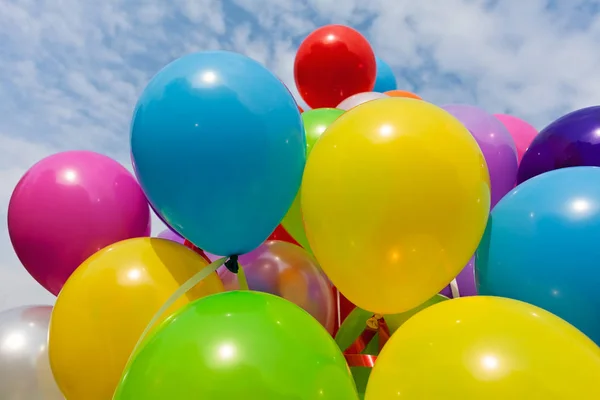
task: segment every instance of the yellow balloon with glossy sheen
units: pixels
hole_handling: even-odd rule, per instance
[[[204,259],[186,247],[170,240],[151,238],[137,238],[116,243],[101,250],[86,260],[69,279],[58,296],[52,315],[49,336],[49,356],[54,377],[66,398],[70,400],[102,400],[111,399],[129,357],[140,336],[156,312],[183,283],[208,264]],[[215,272],[175,302],[159,322],[192,300],[223,291],[223,285]]]
[[[537,399],[567,399],[590,400],[600,399],[598,380],[600,376],[600,348],[582,333],[560,318],[542,309],[519,301],[497,297],[476,296],[445,301],[424,310],[411,318],[394,333],[380,354],[368,382],[365,400],[421,399],[459,399],[463,400],[506,399],[522,400]]]
[[[444,288],[461,270],[475,251],[485,229],[490,205],[490,187],[488,170],[480,148],[468,130],[454,117],[437,106],[419,100],[400,98],[386,98],[365,103],[347,112],[330,125],[313,149],[306,165],[301,192],[301,200],[306,232],[313,253],[332,282],[349,300],[363,309],[384,314],[402,313],[420,305]]]

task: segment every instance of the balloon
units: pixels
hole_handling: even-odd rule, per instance
[[[411,98],[419,100],[423,99],[419,96],[411,92],[402,90],[390,90],[390,91],[383,92],[390,97],[394,97]]]
[[[52,310],[52,306],[25,306],[0,312],[0,398],[4,400],[35,399],[56,400],[64,399],[54,380],[48,359],[47,347],[48,341],[48,326]]]
[[[447,112],[428,102],[399,98],[386,98],[369,102],[345,113],[330,126],[314,147],[306,166],[302,185],[301,202],[306,232],[313,253],[330,280],[351,302],[366,310],[383,314],[402,313],[421,304],[444,288],[463,268],[475,251],[486,225],[489,209],[489,179],[483,156],[476,142],[465,127]]]
[[[475,106],[457,104],[444,106],[443,108],[459,119],[472,134],[481,148],[489,170],[491,185],[491,207],[493,208],[501,198],[514,188],[518,168],[517,153],[514,141],[504,125],[492,115]]]
[[[167,229],[163,230],[157,237],[159,238],[166,239],[176,242],[180,244],[184,244],[185,240],[185,239],[175,232],[167,228]]]
[[[598,133],[600,129],[600,106],[593,106],[572,112],[551,123],[538,134],[530,145],[528,150],[524,155],[519,168],[517,181],[519,184],[535,176],[555,169],[579,166],[600,166],[600,137]]]
[[[477,295],[477,290],[475,281],[474,262],[475,257],[472,257],[467,264],[458,275],[455,279],[455,285],[454,289],[451,284],[447,286],[439,293],[445,296],[451,298],[458,297],[473,296]]]
[[[349,27],[340,25],[328,25],[317,29],[304,39],[297,51],[294,64],[294,75],[297,88],[304,101],[312,108],[334,107],[348,97],[358,93],[372,91],[376,80],[376,60],[372,49],[368,41],[357,31]]]
[[[300,246],[300,245],[287,231],[281,224],[279,225],[278,225],[274,232],[269,236],[268,240],[277,240],[287,242],[295,245]]]
[[[274,230],[289,208],[299,188],[304,167],[306,142],[299,111],[292,96],[283,83],[258,62],[237,53],[217,51],[191,54],[174,61],[163,69],[151,80],[138,101],[131,128],[132,155],[140,182],[151,203],[177,232],[202,249],[215,254],[233,255],[244,254],[259,246]]]
[[[479,293],[517,299],[539,306],[565,319],[600,344],[600,320],[597,313],[600,308],[600,271],[597,266],[600,250],[597,245],[597,239],[600,235],[600,168],[590,167],[576,167],[557,170],[541,175],[520,185],[501,201],[491,215],[490,221],[477,253],[476,274]]]
[[[372,92],[362,92],[364,93],[359,93],[349,97],[338,104],[337,108],[343,110],[349,110],[359,105],[372,100],[390,97],[382,93]]]
[[[425,309],[408,320],[389,340],[379,356],[370,376],[365,399],[370,400],[398,399],[400,392],[403,399],[534,399],[600,399],[600,387],[596,384],[600,371],[600,349],[584,335],[566,322],[544,310],[528,304],[509,299],[479,296],[450,300]]]
[[[503,114],[494,114],[495,117],[502,122],[512,137],[516,145],[518,161],[520,163],[522,157],[537,134],[537,130],[528,123],[514,116]]]
[[[384,61],[380,58],[376,56],[376,79],[373,91],[382,93],[388,91],[397,89],[397,83],[392,68]]]
[[[301,400],[324,399],[358,399],[353,380],[343,355],[327,331],[306,312],[284,299],[265,293],[250,291],[232,291],[205,298],[187,305],[166,321],[137,353],[122,380],[113,400],[164,399],[177,400],[190,399],[190,394],[199,399],[224,400],[251,398],[256,399],[294,399]]]
[[[103,249],[84,262],[67,282],[58,297],[52,317],[49,339],[49,353],[52,370],[59,386],[68,400],[109,400],[113,394],[127,361],[138,340],[156,312],[185,281],[207,265],[206,261],[184,246],[169,240],[153,238],[139,238],[120,242]],[[217,275],[213,273],[175,302],[162,317],[166,317],[179,308],[193,300],[211,294],[223,291],[223,285]]]
[[[133,176],[117,162],[103,155],[87,151],[67,151],[47,157],[31,167],[18,183],[11,196],[8,212],[8,228],[11,241],[18,258],[33,278],[56,296],[73,271],[88,257],[108,245],[127,238],[150,236],[150,211],[144,194]]]
[[[269,293],[282,297],[296,304],[308,312],[316,319],[331,333],[333,332],[336,314],[335,309],[335,301],[332,288],[327,278],[321,270],[315,259],[300,247],[289,243],[277,241],[268,241],[255,250],[239,258],[239,263],[244,269],[249,289]],[[239,289],[237,274],[230,273],[225,267],[220,276],[226,289],[231,290]]]
[[[302,114],[302,118],[305,130],[307,147],[307,157],[309,156],[314,145],[328,126],[344,113],[343,110],[331,108],[324,108],[310,110]],[[310,247],[304,228],[300,200],[300,192],[299,192],[286,215],[281,222],[284,227],[302,247],[310,251]]]

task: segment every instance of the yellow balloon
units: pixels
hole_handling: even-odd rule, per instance
[[[560,318],[544,310],[523,302],[504,298],[479,296],[456,299],[440,303],[424,310],[411,318],[397,330],[385,346],[378,358],[369,380],[365,400],[412,399],[459,399],[463,400],[502,399],[570,399],[586,400],[600,399],[598,380],[600,376],[600,348],[582,333]]]
[[[102,400],[111,399],[129,357],[140,336],[154,315],[173,293],[188,279],[207,265],[206,261],[190,249],[173,241],[153,238],[135,238],[116,243],[101,250],[86,260],[71,276],[58,296],[52,315],[49,336],[49,354],[52,371],[60,389],[68,400]],[[223,291],[223,285],[215,272],[181,298],[163,315],[163,319],[192,300]]]
[[[306,232],[313,253],[332,282],[346,297],[360,308],[383,314],[402,313],[420,305],[444,288],[460,271],[474,253],[486,226],[490,205],[490,187],[488,170],[481,150],[469,131],[454,117],[440,108],[424,101],[404,98],[386,98],[365,103],[347,112],[330,125],[313,149],[306,165],[301,191],[301,203]]]

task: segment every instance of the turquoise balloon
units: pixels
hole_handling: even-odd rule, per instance
[[[479,294],[506,297],[526,302],[543,308],[568,321],[600,345],[600,269],[599,265],[600,255],[600,167],[575,167],[561,169],[542,174],[521,184],[501,200],[492,211],[487,228],[476,255],[476,277]]]
[[[228,256],[248,253],[261,244],[272,233],[288,210],[299,188],[306,158],[306,140],[299,110],[290,92],[280,80],[259,63],[243,55],[224,51],[193,53],[175,60],[155,75],[144,90],[136,106],[131,127],[132,158],[137,177],[152,206],[173,229],[199,247],[210,253]]]
[[[384,61],[378,57],[376,57],[376,64],[377,68],[376,73],[376,79],[373,91],[382,93],[388,91],[397,89],[397,83],[392,68]]]

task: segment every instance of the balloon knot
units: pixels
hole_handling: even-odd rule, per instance
[[[228,260],[224,264],[227,269],[231,272],[235,274],[237,274],[239,270],[238,256],[236,255],[232,255],[234,256],[230,256]]]
[[[380,326],[380,323],[383,318],[384,317],[380,314],[375,314],[366,321],[367,329],[375,331],[379,330]]]

